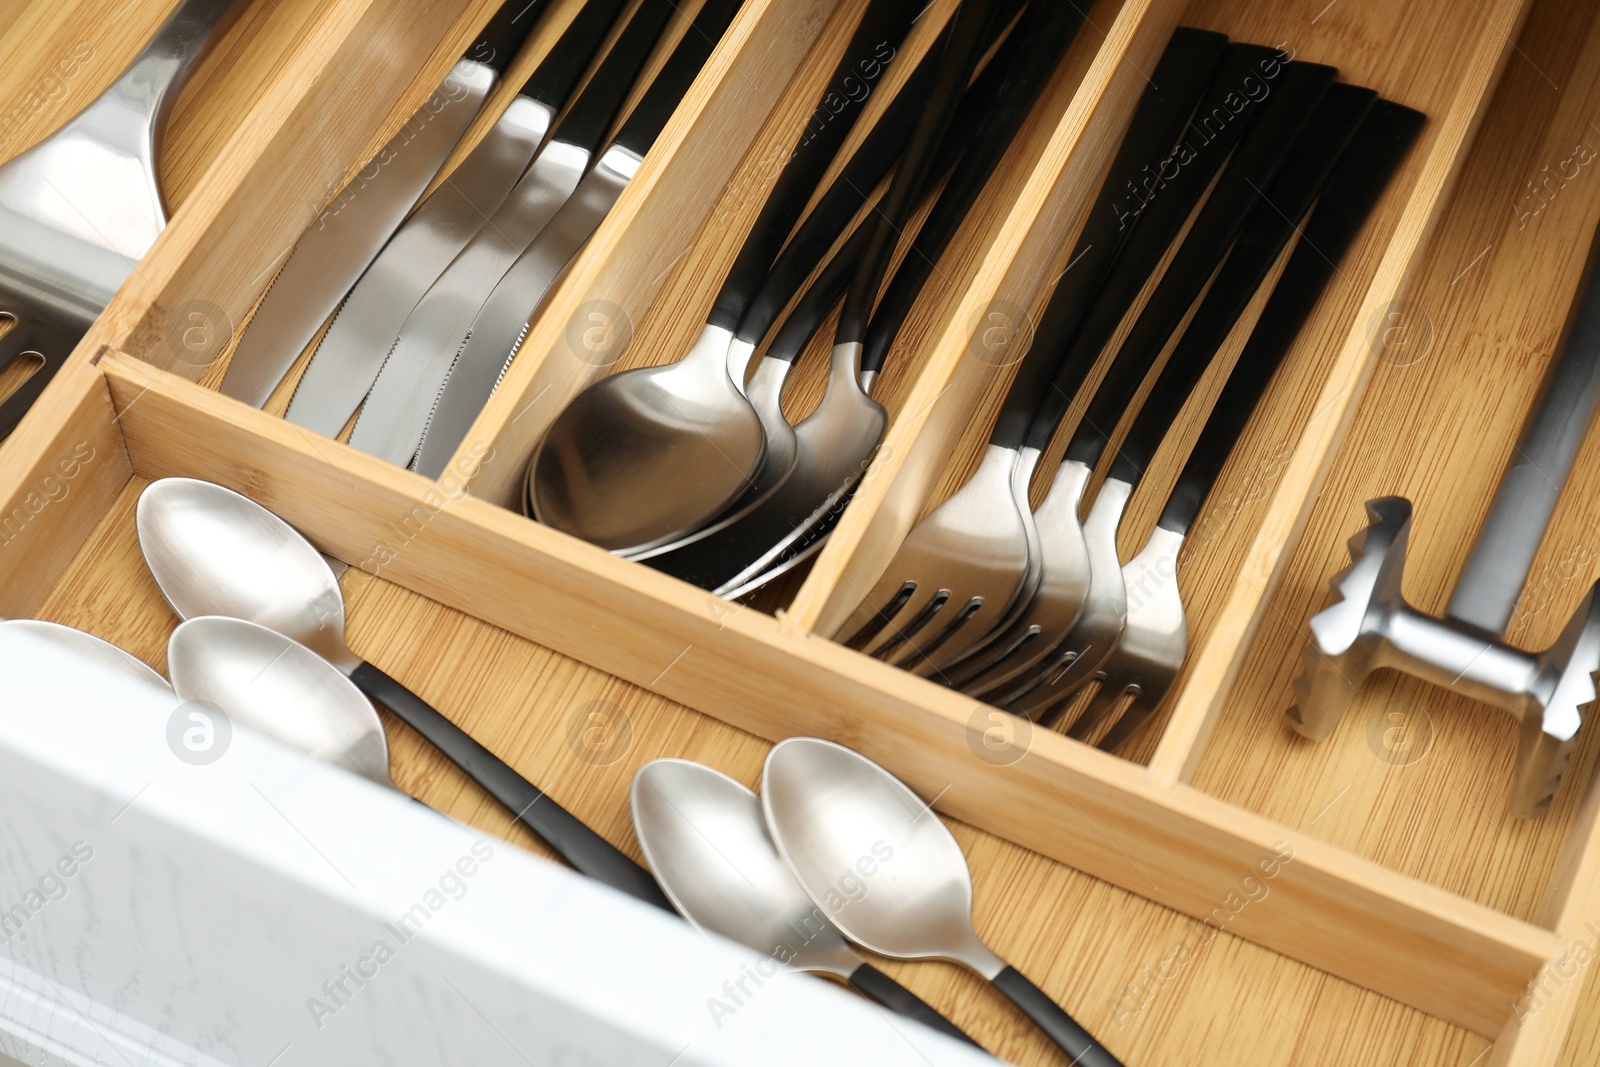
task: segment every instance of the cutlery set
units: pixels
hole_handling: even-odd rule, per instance
[[[1048,725],[1081,705],[1070,732],[1116,748],[1154,711],[1178,674],[1187,643],[1177,576],[1183,540],[1284,354],[1421,127],[1422,115],[1337,80],[1333,68],[1285,59],[1268,49],[1229,43],[1219,35],[1179,29],[1159,64],[1069,260],[1074,264],[1051,295],[1034,342],[1017,371],[980,464],[966,484],[913,528],[882,577],[837,635],[849,646]],[[1145,547],[1124,566],[1116,550],[1123,513],[1150,461],[1261,286],[1292,242],[1290,255]],[[1039,460],[1059,433],[1073,399],[1164,257],[1168,262],[1092,393],[1040,506],[1032,509],[1029,496]],[[1079,511],[1120,420],[1134,416],[1085,517]],[[1151,159],[1160,160],[1160,182],[1140,184]],[[1127,189],[1145,197],[1127,208]]]
[[[140,550],[165,599],[182,621],[171,633],[166,650],[170,682],[119,647],[78,629],[32,619],[0,622],[187,702],[195,701],[288,746],[392,789],[388,746],[374,699],[438,748],[575,868],[615,888],[773,956],[785,968],[834,975],[895,1012],[971,1042],[935,1010],[851,951],[847,939],[895,959],[954,959],[984,974],[1081,1065],[1113,1065],[1118,1062],[1033,984],[983,946],[971,929],[971,881],[956,841],[916,795],[876,764],[832,742],[794,738],[773,748],[763,799],[710,768],[680,760],[652,760],[636,776],[631,798],[638,837],[655,878],[399,683],[353,653],[343,639],[343,597],[327,560],[284,521],[247,498],[209,482],[170,477],[150,484],[139,497],[136,520]],[[839,897],[835,869],[868,879],[893,862],[872,893]]]

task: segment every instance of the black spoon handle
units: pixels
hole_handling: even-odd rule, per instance
[[[674,909],[648,871],[600,836],[466,733],[401,684],[370,663],[362,663],[349,676],[360,690],[385,706],[470,776],[578,871],[623,892],[675,914]]]
[[[721,287],[708,318],[708,323],[731,331],[739,327],[777,255],[819,182],[858,120],[875,83],[887,69],[926,0],[873,0],[828,82],[828,88],[793,149]]]
[[[931,215],[917,233],[912,246],[894,274],[871,317],[861,367],[864,374],[878,372],[922,290],[991,176],[995,173],[1082,24],[1084,13],[1078,5],[1041,2],[1030,4],[979,80],[987,106],[973,123],[976,135],[941,192]]]
[[[508,69],[517,52],[550,4],[550,0],[504,0],[466,53],[464,58],[480,62],[502,75]]]
[[[643,0],[592,77],[551,133],[551,139],[580,147],[591,153],[599,149],[617,114],[675,11],[673,0]]]
[[[1309,210],[1377,96],[1372,90],[1337,84],[1325,96],[1275,178],[1246,219],[1238,239],[1145,400],[1113,458],[1108,477],[1136,485],[1177,416]]]
[[[520,94],[556,109],[564,106],[625,6],[626,0],[588,0],[564,31],[557,42],[524,84]]]
[[[1337,73],[1332,67],[1291,62],[1252,122],[1112,363],[1067,446],[1065,458],[1093,467],[1107,446],[1111,433],[1148,373],[1229,250],[1246,215],[1272,179]]]
[[[1138,104],[1072,252],[1067,269],[1055,286],[1038,330],[1042,337],[1070,337],[1137,219],[1142,200],[1129,207],[1127,189],[1134,189],[1141,174],[1166,158],[1198,104],[1226,49],[1227,39],[1222,34],[1179,27],[1172,36]],[[1067,348],[1038,342],[1014,378],[992,430],[990,443],[1000,448],[1015,448],[1023,444],[1030,418]],[[1000,324],[1014,329],[1017,324]]]
[[[1174,150],[1155,165],[1119,212],[1138,211],[1137,219],[1101,283],[1095,288],[1081,321],[1073,331],[1045,333],[1042,327],[1034,343],[1055,350],[1056,377],[1035,408],[1024,439],[1028,447],[1044,451],[1069,407],[1071,399],[1184,224],[1260,107],[1247,97],[1237,113],[1229,109],[1227,101],[1240,99],[1239,87],[1249,79],[1261,80],[1261,70],[1275,63],[1284,68],[1281,54],[1259,45],[1230,45],[1210,86]]]
[[[955,23],[943,52],[939,75],[907,149],[896,168],[888,190],[871,219],[871,237],[857,265],[835,335],[836,345],[859,344],[865,340],[868,322],[895,247],[934,160],[936,150],[955,113],[982,52],[985,32],[996,10],[997,0],[965,0],[954,17]]]
[[[943,49],[954,26],[947,26],[900,88],[872,128],[777,257],[737,331],[739,339],[758,345],[829,249],[901,155],[938,76]],[[949,173],[981,127],[984,114],[991,108],[998,78],[996,57],[963,96],[959,110],[938,150],[932,172],[940,178]],[[1020,0],[1003,0],[1001,14],[990,23],[996,36]]]
[[[955,1037],[975,1046],[977,1042],[913,993],[870,964],[863,962],[848,978],[849,984],[859,993],[902,1016],[913,1019],[949,1036]]]
[[[1333,172],[1230,377],[1212,411],[1157,523],[1162,529],[1186,535],[1283,356],[1287,353],[1370,213],[1425,124],[1422,113],[1382,99],[1375,103]]]
[[[1077,1067],[1123,1067],[1122,1063],[1046,994],[1013,967],[1007,966],[990,981],[993,985],[1027,1015],[1056,1045],[1062,1049]]]
[[[740,9],[744,0],[706,0],[666,61],[617,133],[612,143],[642,158],[647,154],[686,95]]]

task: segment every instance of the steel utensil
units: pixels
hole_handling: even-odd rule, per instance
[[[918,997],[860,957],[805,892],[770,842],[758,797],[739,782],[702,764],[676,759],[656,759],[644,764],[634,776],[630,797],[635,832],[649,866],[678,911],[693,924],[770,955],[781,966],[836,977],[885,1007],[970,1043],[971,1039]]]
[[[0,320],[10,319],[10,327],[0,338],[0,371],[25,358],[41,360],[31,375],[0,403],[0,441],[11,433],[169,220],[158,177],[156,156],[170,111],[183,87],[211,45],[245,6],[242,0],[186,0],[168,18],[128,69],[90,104],[49,137],[0,166]]]
[[[738,497],[761,469],[767,438],[781,430],[766,425],[743,391],[743,366],[764,332],[746,332],[742,325],[779,250],[861,112],[867,94],[847,89],[862,82],[862,67],[881,73],[887,65],[875,57],[894,54],[917,14],[920,0],[873,0],[831,78],[823,101],[842,101],[841,113],[828,119],[819,132],[808,122],[723,282],[699,338],[681,360],[622,372],[595,382],[574,398],[554,421],[532,459],[530,486],[534,514],[540,521],[611,550],[632,555],[678,539],[715,517]]]
[[[1044,317],[1045,338],[1034,342],[1012,382],[977,471],[960,490],[915,526],[880,580],[842,630],[848,646],[886,656],[903,653],[902,645],[926,632],[906,661],[933,674],[935,654],[948,663],[1028,604],[1040,579],[1038,534],[1028,502],[1028,488],[1039,454],[1038,447],[1026,447],[1028,421],[1046,387],[1062,373],[1061,363],[1073,350],[1056,339],[1069,338],[1129,235],[1142,232],[1147,245],[1169,242],[1176,218],[1152,231],[1139,226],[1142,204],[1131,211],[1115,211],[1125,191],[1152,162],[1165,160],[1209,83],[1227,42],[1221,35],[1181,30],[1168,46],[1143,97],[1102,189],[1103,210],[1092,212]],[[1198,192],[1169,191],[1175,201],[1192,199]]]
[[[948,959],[975,970],[1022,1010],[1080,1067],[1114,1067],[1120,1062],[1046,994],[989,948],[978,936],[972,924],[972,882],[966,860],[953,836],[926,802],[885,769],[846,747],[814,738],[790,738],[770,751],[763,774],[762,806],[775,847],[814,902],[827,906],[835,925],[852,941],[893,959]],[[863,884],[865,891],[843,894],[837,889],[841,875]]]
[[[415,455],[434,402],[475,315],[494,284],[547,225],[577,187],[675,10],[669,0],[651,0],[639,6],[616,42],[508,199],[432,286],[401,325],[348,441],[353,447],[406,467]]]
[[[557,277],[602,222],[634,175],[737,13],[742,0],[707,0],[651,85],[604,152],[542,232],[503,275],[481,305],[435,399],[418,448],[414,469],[430,478],[440,476],[515,355],[527,327]]]
[[[431,96],[300,237],[253,314],[228,365],[220,391],[256,407],[261,407],[414,205],[483,106],[497,79],[508,67],[550,0],[505,0],[480,35]]]
[[[81,658],[118,672],[130,680],[170,693],[172,689],[164,678],[145,663],[119,647],[78,629],[42,620],[11,619],[0,621],[0,626],[12,631],[24,632],[56,646]]]
[[[1180,344],[1217,350],[1284,248],[1298,231],[1312,195],[1319,203],[1195,444],[1144,548],[1121,569],[1128,612],[1112,654],[1098,669],[1099,692],[1070,732],[1083,739],[1121,700],[1133,698],[1100,741],[1100,747],[1114,751],[1132,735],[1161,703],[1181,668],[1187,645],[1186,619],[1177,577],[1184,541],[1274,373],[1352,241],[1422,127],[1423,115],[1401,105],[1376,101],[1330,174],[1317,178],[1317,155],[1326,156],[1334,146],[1303,141],[1257,209]],[[1169,386],[1159,380],[1138,418],[1171,423],[1194,381]],[[1108,477],[1127,477],[1134,467],[1148,464],[1148,439],[1134,424]],[[1205,360],[1182,358],[1175,352],[1169,371],[1202,366]],[[1344,92],[1353,107],[1360,101]]]
[[[340,670],[364,693],[380,702],[442,752],[576,869],[630,895],[669,910],[669,904],[647,872],[404,686],[351,651],[345,641],[345,607],[340,587],[316,549],[278,516],[238,493],[208,482],[169,477],[150,484],[140,496],[135,520],[142,553],[165,598],[181,618],[222,614],[255,622],[308,647]]]
[[[393,788],[386,737],[376,710],[349,679],[321,656],[275,631],[241,619],[218,616],[198,616],[181,623],[168,638],[168,663],[175,691],[181,700],[206,702],[234,721],[312,756]]]
[[[417,208],[384,247],[341,306],[296,387],[286,419],[331,437],[337,436],[367,396],[410,313],[463,249],[485,242],[515,242],[514,227],[527,216],[539,227],[575,184],[588,157],[544,165],[544,159],[571,155],[550,144],[528,174],[530,163],[617,18],[626,0],[588,0],[493,126],[454,171]],[[541,216],[540,206],[548,201],[550,209]],[[570,169],[570,181],[558,176]]]

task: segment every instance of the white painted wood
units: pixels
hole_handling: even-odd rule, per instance
[[[29,636],[0,633],[0,914],[12,917],[0,936],[0,1051],[28,1064],[165,1065],[536,1065],[546,1067],[859,1063],[882,1067],[991,1062],[964,1047],[807,976],[748,977],[771,963],[569,872],[427,811],[405,797],[302,757],[236,727],[217,761],[197,767],[177,757],[167,738],[176,699],[122,682]]]

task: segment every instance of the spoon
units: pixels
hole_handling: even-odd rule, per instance
[[[821,910],[814,905],[771,844],[757,796],[736,780],[701,764],[679,759],[656,759],[639,768],[632,785],[631,804],[636,834],[648,863],[672,903],[690,923],[755,949],[794,969],[837,977],[887,1008],[971,1043],[971,1039],[927,1004],[856,954]]]
[[[171,693],[171,688],[163,677],[139,659],[117,646],[78,629],[42,620],[16,619],[0,621],[0,625],[13,631],[25,632],[99,666],[115,670],[128,679]]]
[[[169,478],[149,484],[139,499],[136,522],[142,553],[165,598],[181,618],[222,614],[258,623],[304,645],[345,674],[361,691],[384,705],[448,757],[577,870],[667,911],[671,906],[647,871],[588,827],[399,682],[352,653],[343,636],[345,606],[339,585],[319,552],[285,521],[251,500],[221,486],[193,479]]]
[[[1039,988],[984,944],[971,925],[972,883],[964,855],[948,829],[921,798],[886,770],[853,750],[816,738],[791,738],[772,748],[764,768],[762,804],[773,843],[805,889],[850,940],[891,959],[950,959],[979,973],[1015,1004],[1080,1067],[1120,1067],[1120,1062]],[[841,875],[852,878],[859,871],[865,891],[841,893]],[[862,859],[876,860],[877,872],[868,877]]]
[[[730,369],[730,358],[742,369],[761,333],[748,336],[739,330],[771,265],[819,181],[861,113],[867,95],[844,92],[868,70],[883,71],[880,48],[896,49],[922,5],[915,0],[873,0],[830,80],[826,100],[840,100],[844,106],[819,129],[808,123],[727,275],[698,339],[678,362],[621,372],[594,383],[573,399],[553,423],[532,462],[531,493],[535,516],[542,522],[616,552],[641,551],[682,536],[733,503],[763,463],[767,430]]]
[[[198,616],[179,625],[169,637],[168,664],[177,696],[186,701],[203,701],[221,710],[233,720],[322,761],[336,765],[395,789],[389,770],[389,750],[381,721],[372,705],[342,673],[309,649],[257,623],[221,616]]]

